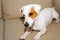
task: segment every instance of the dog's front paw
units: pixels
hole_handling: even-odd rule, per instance
[[[24,36],[21,36],[19,40],[25,40]]]

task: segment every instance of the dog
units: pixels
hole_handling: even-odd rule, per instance
[[[24,26],[27,27],[27,30],[24,32],[24,34],[20,37],[20,40],[25,40],[25,38],[32,32],[32,30],[39,30],[39,32],[35,35],[34,40],[39,40],[41,36],[46,33],[48,25],[51,24],[51,23],[53,19],[57,19],[54,21],[57,23],[59,22],[59,15],[58,12],[55,10],[54,6],[53,8],[44,8],[43,10],[42,8],[41,5],[38,4],[29,4],[29,5],[26,5],[21,8],[20,8],[20,11],[22,13],[23,16],[22,18],[24,19]],[[33,24],[34,24],[34,25]],[[33,25],[33,26],[32,25]]]

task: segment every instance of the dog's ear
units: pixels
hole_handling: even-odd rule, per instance
[[[22,13],[23,13],[23,10],[21,8],[20,10],[21,13],[20,16],[21,14],[20,19],[23,23],[24,21],[24,17]]]
[[[37,13],[38,15],[41,10],[41,5],[36,4],[35,3],[34,8]]]
[[[23,15],[21,18],[20,16],[20,19],[23,23],[25,19],[25,18]]]

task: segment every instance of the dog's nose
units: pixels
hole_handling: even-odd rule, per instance
[[[26,22],[24,25],[26,27],[30,26],[28,25],[30,24]]]

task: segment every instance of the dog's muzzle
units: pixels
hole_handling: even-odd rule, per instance
[[[23,25],[26,27],[30,26],[29,25],[29,23],[27,22]]]

